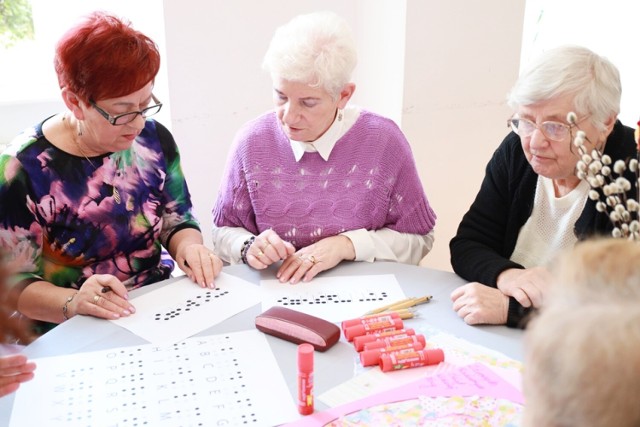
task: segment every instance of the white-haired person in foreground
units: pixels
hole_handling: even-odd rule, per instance
[[[523,427],[562,427],[579,426],[602,427],[634,427],[640,425],[640,406],[637,399],[640,394],[640,308],[637,300],[632,302],[601,302],[595,301],[569,309],[560,304],[542,308],[541,312],[531,321],[525,333],[525,350],[523,384],[526,401],[523,419]]]
[[[247,123],[236,135],[213,213],[213,239],[216,252],[224,260],[231,263],[243,262],[258,270],[283,260],[276,273],[281,282],[309,281],[320,272],[332,268],[344,260],[367,261],[384,260],[416,264],[431,250],[436,217],[426,198],[408,141],[394,122],[371,112],[348,105],[356,87],[350,78],[358,60],[352,32],[344,20],[331,12],[319,12],[297,17],[275,31],[262,66],[272,77],[275,109]]]

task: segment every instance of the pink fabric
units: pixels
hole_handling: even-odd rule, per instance
[[[401,232],[424,235],[433,229],[436,217],[427,200],[419,179],[409,144],[395,122],[364,110],[351,128],[336,144],[327,162],[317,153],[305,153],[300,161],[296,162],[288,139],[282,131],[274,112],[268,113],[248,123],[237,134],[213,212],[213,219],[216,226],[242,227],[257,235],[266,229],[271,228],[299,249],[319,240],[345,231],[363,228],[369,230],[388,228]]]

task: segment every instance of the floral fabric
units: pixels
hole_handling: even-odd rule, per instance
[[[17,280],[45,280],[59,286],[77,289],[92,274],[112,274],[126,282],[131,289],[169,277],[174,262],[161,260],[162,246],[167,247],[172,234],[183,228],[200,228],[193,215],[189,192],[181,169],[178,149],[169,131],[160,124],[149,118],[145,127],[129,149],[87,159],[66,153],[49,142],[42,133],[42,123],[20,134],[0,156],[0,245],[11,253],[18,271]]]

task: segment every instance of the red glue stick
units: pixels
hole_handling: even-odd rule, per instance
[[[365,350],[359,353],[360,357],[361,364],[365,367],[379,364],[382,354],[394,352],[414,352],[418,350],[422,350],[425,345],[419,342],[414,344],[405,344],[392,347],[377,348],[372,350]]]
[[[342,322],[341,326],[343,331],[349,327],[362,324],[382,322],[383,321],[390,321],[394,319],[400,318],[399,314],[395,312],[390,313],[380,314],[375,314],[363,316],[358,318],[346,320]]]
[[[372,342],[385,337],[399,335],[415,335],[415,329],[409,328],[407,329],[402,329],[383,332],[373,333],[360,336],[354,338],[353,344],[357,352],[360,352],[364,350],[364,345],[367,343]]]
[[[403,328],[403,323],[402,319],[397,318],[395,319],[389,319],[379,322],[374,322],[347,327],[344,331],[345,338],[350,342],[356,337],[371,333],[382,332],[401,329]]]
[[[306,343],[298,345],[298,410],[301,415],[308,415],[314,413],[313,388],[314,349],[314,348],[311,344]]]
[[[379,366],[383,372],[424,366],[437,364],[444,361],[444,352],[440,349],[431,349],[427,350],[423,349],[418,351],[403,353],[394,352],[381,354]]]
[[[364,346],[364,350],[371,350],[379,348],[390,347],[406,344],[412,344],[421,343],[424,347],[426,344],[425,336],[421,335],[396,335],[382,338],[372,342],[366,343]]]

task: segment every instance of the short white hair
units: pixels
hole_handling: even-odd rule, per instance
[[[271,74],[272,78],[279,78],[290,81],[298,82],[326,90],[334,98],[338,96],[344,85],[350,82],[352,74],[357,62],[357,55],[354,38],[351,30],[345,20],[332,12],[317,12],[298,16],[276,30],[263,60],[263,68]]]
[[[617,303],[596,301],[580,306],[556,306],[545,309],[529,323],[525,332],[525,350],[523,384],[526,402],[523,419],[523,427],[547,426],[564,426],[631,427],[640,425],[640,407],[637,400],[640,393],[640,363],[637,358],[640,351],[640,308],[636,299]]]
[[[515,110],[520,106],[524,106],[566,95],[573,95],[574,111],[579,117],[589,114],[594,125],[602,129],[604,125],[612,116],[617,117],[620,111],[621,83],[618,69],[607,59],[584,47],[578,46],[561,46],[544,52],[524,70],[508,96],[508,104]]]

